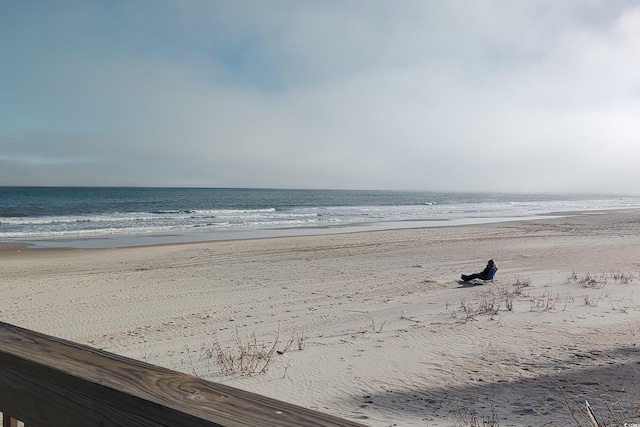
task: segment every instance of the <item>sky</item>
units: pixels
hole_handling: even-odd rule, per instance
[[[0,0],[0,185],[60,185],[378,189],[441,191],[640,194],[640,0],[256,0],[22,1]]]

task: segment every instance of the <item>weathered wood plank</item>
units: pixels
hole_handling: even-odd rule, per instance
[[[18,420],[6,414],[3,414],[3,427],[18,427]]]
[[[117,426],[225,426],[230,427],[265,426],[297,427],[310,426],[324,427],[335,426],[355,427],[359,424],[238,389],[212,382],[61,339],[0,322],[0,409],[33,427],[66,426],[102,427]]]

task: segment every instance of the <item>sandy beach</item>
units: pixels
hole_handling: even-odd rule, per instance
[[[443,426],[470,425],[471,418],[498,420],[500,426],[575,425],[584,421],[586,399],[602,419],[639,423],[640,388],[640,210],[580,214],[539,220],[477,225],[107,249],[33,249],[5,244],[0,251],[0,320],[342,417],[369,426]],[[214,354],[221,348],[231,360],[240,346],[251,353],[251,344],[272,349],[266,373],[254,372],[225,371]],[[492,257],[500,268],[493,282],[475,286],[459,282],[460,275],[479,272]]]

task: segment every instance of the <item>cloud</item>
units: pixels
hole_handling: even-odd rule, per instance
[[[638,157],[640,60],[635,54],[640,43],[640,7],[629,1],[512,2],[488,0],[476,2],[331,2],[164,2],[153,8],[121,2],[109,7],[93,3],[46,11],[36,8],[8,11],[2,48],[12,44],[12,63],[0,76],[15,82],[0,105],[0,184],[166,185],[408,189],[474,191],[634,192],[639,177],[632,163]]]

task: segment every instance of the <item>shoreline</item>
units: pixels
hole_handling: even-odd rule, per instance
[[[384,221],[368,223],[354,223],[331,226],[327,225],[261,229],[252,230],[222,231],[193,233],[185,232],[170,234],[138,235],[126,235],[55,239],[26,239],[11,241],[0,241],[0,251],[16,248],[20,250],[61,249],[101,249],[127,247],[138,247],[205,242],[262,239],[285,237],[312,236],[394,230],[399,229],[413,229],[437,227],[452,227],[509,222],[530,221],[534,220],[600,213],[611,213],[628,211],[630,209],[612,209],[610,210],[555,212],[509,217],[472,217],[441,219],[410,219],[398,221]]]
[[[558,386],[562,386],[569,402],[579,408],[587,399],[598,415],[606,416],[606,403],[616,402],[628,422],[638,422],[634,407],[640,395],[640,351],[636,345],[640,332],[640,257],[640,210],[621,210],[614,212],[462,226],[407,228],[368,232],[200,242],[106,249],[1,250],[0,319],[6,322],[332,414],[371,426],[450,426],[475,410],[480,418],[495,411],[501,426],[565,425],[572,420]],[[277,341],[278,353],[266,374],[244,375],[223,372],[210,355],[216,342],[228,350],[254,339],[266,347]],[[498,263],[495,282],[473,287],[459,282],[459,276],[481,270],[489,257]],[[293,347],[285,350],[288,340],[295,339]]]

